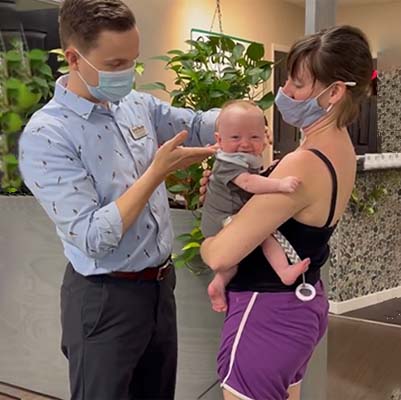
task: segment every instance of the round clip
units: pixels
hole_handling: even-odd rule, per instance
[[[295,293],[297,298],[305,302],[310,301],[314,299],[316,295],[316,291],[315,287],[311,284],[307,283],[301,283],[296,289]]]

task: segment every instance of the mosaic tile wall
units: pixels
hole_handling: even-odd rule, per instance
[[[373,216],[369,216],[363,213],[355,213],[349,208],[339,225],[331,241],[332,255],[329,276],[329,298],[334,301],[343,301],[392,288],[401,286],[401,169],[367,171],[358,173],[356,188],[362,193],[369,193],[377,186],[384,185],[388,191],[388,195],[379,200],[377,212]],[[378,96],[378,126],[382,139],[382,152],[401,152],[401,69],[380,75],[380,80]]]
[[[379,74],[378,97],[378,128],[382,141],[382,152],[401,152],[401,68],[400,68],[384,74]]]

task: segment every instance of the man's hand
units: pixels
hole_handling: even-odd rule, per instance
[[[215,154],[216,150],[214,146],[194,148],[188,147],[183,147],[182,145],[188,137],[188,131],[182,131],[161,146],[156,153],[151,166],[159,174],[165,176],[174,171],[188,167],[194,163],[198,163]]]

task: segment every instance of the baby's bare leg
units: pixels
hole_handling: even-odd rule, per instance
[[[262,244],[263,251],[265,256],[274,270],[280,278],[282,282],[286,285],[290,285],[294,283],[299,276],[307,270],[310,263],[310,259],[308,258],[297,263],[292,265],[288,264],[287,258],[283,249],[277,241],[272,237],[274,236],[269,236]]]
[[[213,310],[217,312],[225,312],[227,309],[225,290],[226,285],[227,285],[236,273],[238,268],[239,267],[235,266],[230,269],[226,271],[216,273],[214,278],[208,287],[208,294],[211,301]]]

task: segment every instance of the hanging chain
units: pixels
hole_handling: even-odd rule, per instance
[[[219,27],[220,33],[223,33],[222,20],[222,14],[221,9],[220,0],[216,0],[216,6],[212,20],[212,21],[210,29],[212,32],[215,21],[216,15],[218,16]]]

